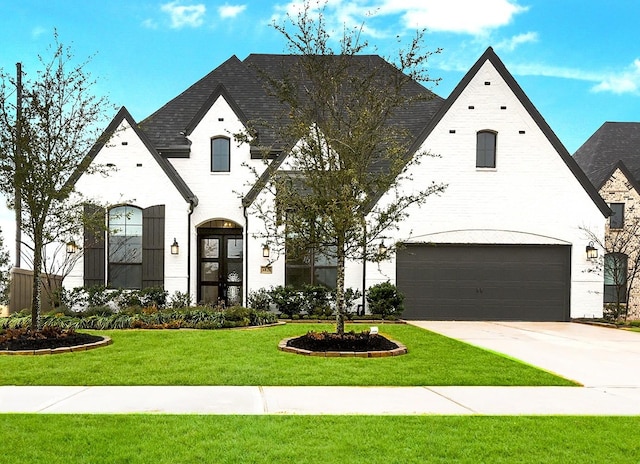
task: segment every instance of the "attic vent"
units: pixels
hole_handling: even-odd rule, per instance
[[[521,130],[520,129],[519,134],[525,134],[526,133],[525,130]]]
[[[468,109],[472,110],[475,109],[475,106],[471,105],[467,107],[469,108]]]
[[[491,85],[491,82],[490,81],[486,81],[485,80],[484,85],[487,86]]]
[[[221,118],[218,118],[219,123],[220,122],[224,121],[224,118],[220,117]]]
[[[450,130],[449,131],[450,134],[455,134],[456,132],[456,130],[454,129],[452,129]]]
[[[129,144],[128,143],[127,141],[123,141],[122,143],[121,141],[121,145],[125,146]]]
[[[107,163],[106,166],[109,167],[115,167],[115,164],[113,163]]]
[[[500,109],[502,110],[506,110],[507,108],[507,106],[501,106]]]
[[[142,163],[138,163],[137,162],[136,167],[142,167]]]

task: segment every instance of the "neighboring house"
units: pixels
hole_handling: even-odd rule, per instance
[[[412,150],[435,153],[413,168],[412,175],[401,187],[407,190],[433,182],[449,184],[443,195],[430,197],[422,207],[413,207],[400,227],[385,234],[384,244],[402,243],[396,257],[382,263],[347,262],[346,286],[360,289],[389,279],[406,294],[404,317],[415,319],[540,320],[568,320],[573,317],[601,317],[603,276],[592,272],[585,250],[588,243],[584,227],[603,237],[608,207],[490,47],[470,70],[446,101],[435,95],[429,102],[409,108],[398,121],[413,137]],[[214,302],[221,298],[228,304],[245,302],[250,291],[272,286],[310,282],[330,284],[335,281],[335,263],[327,259],[290,261],[273,256],[258,237],[262,225],[253,210],[253,202],[262,195],[249,168],[264,172],[261,151],[232,138],[244,129],[247,121],[273,118],[282,108],[266,94],[256,68],[268,71],[294,64],[296,57],[277,55],[251,55],[241,62],[234,56],[138,125],[124,107],[104,133],[111,138],[97,144],[89,155],[90,161],[117,169],[109,176],[81,174],[76,182],[77,191],[109,207],[104,214],[112,234],[86,235],[83,257],[64,283],[68,287],[97,284],[135,288],[158,285],[170,292],[189,292],[196,301]],[[270,131],[259,132],[259,145],[271,147],[275,166],[285,165],[286,151]],[[412,91],[430,92],[416,83]],[[390,201],[382,191],[379,202]]]
[[[628,317],[636,319],[640,317],[640,286],[633,276],[637,273],[640,247],[640,123],[626,122],[605,122],[576,152],[573,157],[585,172],[602,197],[610,206],[612,213],[606,227],[604,247],[607,252],[604,257],[605,278],[604,287],[604,303],[608,304],[628,301]],[[619,288],[621,295],[616,295]]]

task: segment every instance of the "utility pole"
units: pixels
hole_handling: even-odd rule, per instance
[[[15,240],[15,267],[20,269],[21,263],[21,244],[22,236],[21,231],[22,225],[21,214],[22,210],[21,203],[21,185],[19,173],[22,165],[21,156],[22,134],[22,66],[20,62],[16,63],[17,72],[17,81],[16,79],[17,93],[16,120],[16,135],[14,167],[15,167],[14,179],[15,201],[15,219],[16,223]]]

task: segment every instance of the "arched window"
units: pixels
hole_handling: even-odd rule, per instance
[[[129,288],[138,289],[142,288],[142,246],[143,218],[142,209],[132,206],[118,206],[109,210],[108,264],[108,282],[110,287],[119,288]]]
[[[477,135],[476,167],[481,168],[496,168],[496,151],[497,133],[490,131],[479,131]]]
[[[622,253],[609,253],[605,255],[604,264],[604,303],[626,303],[627,297],[627,286],[628,258],[626,254]]]
[[[217,137],[212,139],[211,140],[211,172],[230,172],[230,139],[223,137]]]

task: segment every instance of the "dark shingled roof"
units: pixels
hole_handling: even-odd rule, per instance
[[[167,156],[183,153],[188,153],[189,147],[188,135],[206,113],[219,95],[223,95],[243,122],[268,121],[272,126],[283,113],[284,106],[265,90],[266,79],[264,74],[277,78],[297,66],[299,55],[251,54],[243,62],[233,56],[140,123],[140,127],[159,152]],[[406,91],[412,94],[428,94],[432,99],[418,102],[405,110],[393,123],[409,130],[413,137],[417,137],[428,122],[442,105],[443,99],[416,82],[411,82]],[[359,55],[351,58],[372,67],[377,66],[397,72],[394,67],[377,55]],[[260,129],[259,140],[260,145],[272,146],[277,150],[283,148],[283,143],[275,139],[275,133],[266,128]]]
[[[636,182],[640,181],[640,123],[628,122],[605,122],[575,153],[573,157],[586,174],[594,186],[599,190],[610,175],[618,162],[622,161]]]

